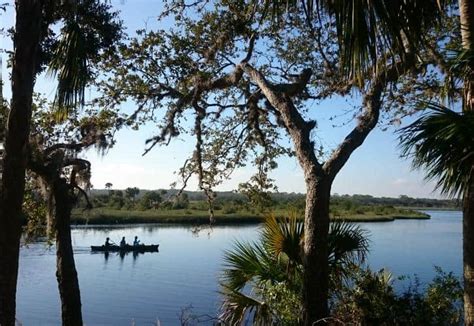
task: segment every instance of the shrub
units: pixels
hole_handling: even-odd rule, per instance
[[[333,314],[338,319],[351,324],[374,325],[462,325],[462,290],[460,281],[451,273],[446,273],[436,266],[436,277],[429,283],[424,291],[420,289],[420,283],[417,278],[402,294],[395,291],[393,285],[394,281],[390,274],[383,270],[374,273],[368,269],[359,271],[354,274],[353,282],[338,293]]]

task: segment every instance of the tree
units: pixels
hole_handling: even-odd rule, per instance
[[[470,325],[474,320],[474,277],[472,270],[474,263],[471,259],[474,254],[470,249],[474,241],[470,213],[472,212],[474,193],[473,181],[474,177],[474,111],[465,111],[461,113],[457,113],[445,107],[433,104],[429,106],[434,112],[426,114],[402,130],[401,140],[404,155],[413,158],[413,166],[417,168],[425,168],[427,172],[426,178],[438,180],[436,185],[443,193],[454,197],[459,196],[464,198],[463,222],[464,292],[465,324]]]
[[[0,271],[0,325],[9,326],[15,324],[16,302],[16,289],[18,270],[19,250],[21,231],[20,219],[25,185],[26,151],[29,133],[29,124],[31,117],[31,107],[33,88],[38,60],[38,54],[43,21],[42,12],[42,2],[33,0],[21,0],[16,2],[16,23],[14,35],[14,54],[12,60],[12,95],[10,111],[7,122],[7,127],[5,135],[5,152],[3,162],[2,183],[0,203],[0,263],[2,267]]]
[[[109,190],[113,187],[113,184],[109,182],[108,181],[105,185],[105,188]]]
[[[100,85],[105,94],[104,105],[117,105],[131,98],[136,102],[137,110],[126,121],[133,126],[158,109],[167,108],[157,136],[149,140],[147,151],[157,144],[165,144],[186,130],[180,122],[191,116],[195,119],[192,133],[196,138],[196,146],[193,155],[179,172],[185,186],[191,175],[198,175],[200,189],[208,193],[235,169],[243,165],[246,160],[252,159],[258,170],[268,172],[275,166],[275,157],[284,154],[294,154],[303,170],[307,189],[305,218],[304,301],[305,324],[310,325],[328,315],[328,297],[329,277],[328,260],[329,202],[332,183],[353,152],[361,145],[377,123],[382,109],[386,110],[400,101],[409,101],[410,97],[423,96],[425,89],[416,77],[427,64],[408,49],[403,60],[389,52],[377,56],[378,62],[364,77],[364,82],[354,79],[347,79],[341,68],[336,34],[331,16],[323,16],[308,27],[303,11],[297,11],[275,24],[257,7],[247,3],[230,1],[220,5],[222,10],[211,10],[187,15],[188,7],[182,10],[172,7],[171,12],[176,13],[177,27],[172,31],[143,32],[126,46],[122,47],[120,54],[106,65],[111,77]],[[317,129],[317,122],[311,115],[311,101],[322,101],[332,96],[351,96],[356,90],[362,98],[354,128],[330,154],[321,151],[313,136]],[[293,149],[289,149],[282,145],[282,135],[290,137]],[[436,88],[436,74],[426,74],[435,81],[429,85],[430,91]]]
[[[162,202],[162,198],[159,192],[155,191],[147,191],[143,196],[140,201],[140,205],[142,209],[154,209],[158,208],[160,203]]]
[[[62,320],[63,325],[82,325],[82,318],[80,290],[74,258],[70,227],[71,211],[81,195],[85,197],[89,208],[91,206],[85,190],[90,187],[90,163],[86,160],[78,158],[78,154],[88,148],[94,146],[103,149],[108,146],[107,137],[112,136],[106,132],[114,122],[113,117],[106,110],[99,113],[88,112],[88,116],[81,119],[72,118],[62,123],[57,123],[53,113],[41,105],[36,109],[30,143],[30,158],[27,166],[36,176],[42,185],[43,193],[48,209],[47,219],[55,239],[57,251],[57,269],[56,273],[61,302]]]
[[[222,308],[221,317],[225,323],[232,325],[239,325],[252,316],[254,324],[264,325],[277,324],[300,324],[302,316],[302,273],[304,232],[302,223],[298,221],[295,214],[291,214],[289,218],[278,219],[271,215],[267,216],[258,243],[246,243],[236,242],[232,250],[226,252],[224,257],[225,265],[221,282],[221,286],[224,297]],[[328,258],[331,274],[331,292],[336,291],[343,278],[350,275],[354,266],[364,261],[368,250],[368,242],[365,231],[354,225],[343,222],[336,222],[331,225],[329,236],[330,241]],[[252,294],[246,294],[249,286]]]
[[[52,72],[57,74],[58,90],[56,97],[57,108],[64,113],[79,103],[84,103],[84,87],[90,80],[93,73],[90,67],[92,63],[97,62],[98,55],[113,44],[120,34],[120,24],[115,21],[115,15],[109,12],[109,6],[96,0],[63,2],[36,0],[19,0],[15,2],[16,16],[16,25],[13,33],[14,47],[12,58],[12,96],[7,124],[0,204],[0,263],[3,267],[0,271],[0,324],[5,326],[14,325],[16,305],[15,299],[18,268],[18,260],[21,229],[20,225],[21,209],[25,185],[25,171],[28,160],[28,142],[32,112],[32,95],[37,74],[48,66]],[[56,34],[50,27],[58,22],[64,27]]]
[[[427,29],[439,24],[441,12],[456,1],[417,0],[411,1],[332,1],[320,0],[286,1],[271,0],[263,2],[266,11],[272,6],[273,17],[286,19],[285,14],[289,8],[299,7],[303,9],[308,25],[312,25],[313,18],[319,19],[326,14],[334,18],[340,54],[340,67],[346,78],[355,79],[359,84],[363,84],[367,73],[373,76],[378,73],[379,57],[389,55],[402,62],[409,63],[413,60],[414,55],[420,53],[427,48],[432,52],[438,52],[434,49],[441,43],[430,41],[426,36]],[[474,5],[468,0],[459,0],[464,49],[473,53],[472,32],[474,28]],[[472,98],[474,93],[473,78],[474,56],[470,55],[470,77],[465,78],[465,84],[471,91],[464,91],[464,98]],[[442,56],[435,54],[434,61],[444,70],[445,62]],[[324,311],[322,302],[319,311]],[[474,241],[470,251],[474,252]],[[313,324],[310,319],[306,324]],[[474,301],[474,284],[473,286],[473,303]],[[318,46],[318,41],[312,44]],[[308,306],[306,312],[312,309]],[[257,6],[260,3],[253,1]],[[471,100],[471,109],[474,105]],[[474,266],[474,253],[472,261]]]
[[[119,190],[111,190],[111,191],[108,203],[110,207],[112,207],[116,209],[121,209],[124,205],[125,203],[124,198],[123,191]]]
[[[465,324],[474,324],[474,176],[474,164],[471,164],[469,184],[464,192],[463,203],[463,256],[464,278],[464,300]],[[463,111],[467,114],[474,112],[474,4],[468,0],[459,0],[459,6],[461,26],[462,46],[463,51],[461,55],[461,60],[464,61],[463,67],[464,73],[461,75],[463,79]]]
[[[135,197],[139,194],[140,191],[139,188],[135,187],[129,187],[125,189],[125,193],[126,197],[127,198],[132,201],[135,201]]]
[[[380,48],[380,44],[403,56],[406,43],[410,44],[410,48],[415,51],[427,47],[431,49],[446,45],[442,43],[430,43],[425,41],[423,25],[429,25],[436,21],[447,4],[455,3],[455,1],[407,1],[403,2],[395,1],[388,3],[399,8],[390,7],[386,1],[360,2],[334,2],[315,0],[305,0],[301,2],[310,15],[313,9],[321,9],[326,10],[336,17],[340,46],[346,54],[343,58],[343,66],[354,75],[358,75],[365,70],[368,62],[373,61],[374,55],[366,56],[375,52]],[[462,93],[463,112],[474,111],[474,3],[469,0],[458,0],[462,44],[461,51],[457,48],[459,62],[463,69],[453,77],[462,79],[463,88]],[[474,196],[469,197],[471,192],[467,191],[463,199],[463,257],[465,293],[464,302],[465,320],[466,324],[474,324],[474,233]],[[269,1],[277,10],[281,10],[284,4],[296,5],[299,1]],[[377,29],[381,30],[382,39],[373,38],[374,33]],[[437,60],[441,69],[446,69],[445,62]],[[474,188],[474,180],[471,180],[471,188]],[[360,19],[351,19],[358,16]]]
[[[172,203],[172,209],[187,209],[189,206],[189,198],[187,194],[185,193],[181,193],[175,197]]]

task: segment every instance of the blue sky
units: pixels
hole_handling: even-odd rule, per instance
[[[168,188],[172,182],[177,181],[177,177],[174,173],[194,149],[194,139],[186,136],[175,140],[167,147],[157,147],[145,156],[142,156],[145,146],[145,140],[154,135],[154,129],[151,124],[138,131],[124,130],[119,132],[116,145],[103,157],[92,150],[85,155],[92,162],[92,183],[95,188],[103,188],[106,182],[111,182],[116,189],[134,186],[144,189]],[[384,196],[397,197],[402,194],[414,197],[431,197],[438,198],[439,194],[433,191],[433,183],[423,182],[423,172],[411,171],[410,162],[399,158],[398,142],[392,126],[386,132],[379,127],[368,136],[363,145],[355,151],[349,161],[336,178],[331,192],[342,194],[368,194],[376,196]],[[113,0],[112,4],[118,9],[129,34],[146,26],[149,30],[155,27],[166,28],[156,22],[156,18],[162,10],[162,0]],[[343,127],[333,127],[333,121],[329,121],[330,117],[350,108],[352,104],[338,99],[327,101],[322,105],[311,109],[311,117],[317,119],[319,127],[316,135],[326,149],[334,148],[343,138],[354,124],[349,123]],[[279,167],[272,175],[280,191],[291,192],[304,192],[305,188],[303,175],[295,158],[284,158],[279,161]],[[238,184],[247,180],[253,173],[252,165],[235,172],[231,179],[226,182],[216,190],[229,190],[236,189]],[[43,76],[38,79],[35,90],[50,97],[55,93],[55,85],[51,80]],[[10,27],[14,22],[14,10],[11,6],[5,14],[0,15],[0,23],[2,27]],[[9,73],[5,65],[6,55],[2,54],[3,61],[2,74],[5,82],[4,95],[9,99],[10,93],[8,79]],[[3,37],[1,48],[11,48],[11,42]],[[197,181],[193,180],[187,189],[197,191]],[[338,124],[346,121],[348,117],[342,117]]]

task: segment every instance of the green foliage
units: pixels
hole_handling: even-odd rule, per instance
[[[301,299],[294,290],[288,288],[285,282],[278,282],[273,284],[269,284],[262,289],[261,295],[264,302],[272,309],[271,313],[275,324],[285,326],[301,325]]]
[[[189,206],[189,199],[187,194],[185,193],[183,193],[181,194],[173,200],[171,208],[174,209],[187,209]]]
[[[113,52],[116,44],[122,36],[122,27],[116,13],[112,12],[110,4],[95,0],[87,0],[75,2],[48,3],[45,10],[48,14],[46,19],[50,25],[61,20],[62,27],[58,37],[50,30],[45,34],[46,38],[43,43],[42,53],[43,59],[46,63],[50,74],[57,76],[58,84],[55,100],[59,120],[65,119],[69,111],[79,105],[84,105],[84,96],[86,87],[94,77],[94,66],[99,62],[102,55],[107,52]]]
[[[27,180],[22,209],[23,213],[26,223],[24,230],[27,239],[33,240],[38,238],[46,236],[46,229],[48,208],[41,194],[35,186],[31,179]]]
[[[140,193],[140,192],[139,188],[135,187],[129,187],[125,189],[125,196],[126,198],[132,200],[130,201],[134,201],[136,196]]]
[[[162,198],[159,192],[155,191],[149,191],[144,194],[140,200],[139,204],[140,208],[144,210],[151,209],[157,209],[162,201]]]
[[[109,206],[114,208],[116,209],[120,209],[124,206],[125,202],[123,191],[119,190],[111,190],[110,193],[109,202]]]
[[[335,25],[340,53],[340,64],[346,76],[362,82],[363,75],[377,65],[377,61],[380,54],[388,53],[395,59],[410,60],[409,53],[421,53],[427,43],[428,31],[432,28],[438,28],[442,23],[441,17],[451,10],[454,1],[425,0],[400,2],[396,1],[340,1],[306,0],[301,1],[289,0],[266,1],[264,6],[267,10],[271,6],[273,15],[278,20],[285,19],[287,15],[291,16],[294,7],[303,7],[306,18],[307,24],[311,25],[318,20],[327,20]]]
[[[467,188],[472,178],[472,166],[474,166],[474,112],[458,113],[437,104],[427,103],[432,112],[424,115],[413,123],[401,130],[400,140],[404,156],[412,158],[414,167],[427,169],[426,179],[437,180],[436,186],[444,193],[453,196],[461,196]]]
[[[245,195],[248,201],[251,206],[256,208],[261,212],[265,212],[269,211],[272,206],[274,205],[274,201],[272,199],[271,194],[268,190],[264,190],[259,186],[249,182],[247,183],[243,183],[239,184],[239,192]]]
[[[460,282],[452,273],[446,273],[436,266],[437,275],[424,291],[420,290],[420,285],[418,280],[407,289],[400,293],[395,290],[392,275],[384,270],[377,272],[361,269],[356,269],[352,277],[352,281],[342,288],[335,301],[334,316],[343,322],[366,325],[462,325],[462,290]]]
[[[302,288],[303,272],[302,261],[304,236],[302,223],[298,221],[295,214],[291,214],[287,219],[278,219],[271,215],[266,217],[259,241],[254,243],[248,243],[236,242],[232,251],[225,251],[224,259],[225,263],[221,284],[221,290],[224,297],[221,317],[224,321],[233,325],[238,324],[253,315],[253,325],[266,325],[279,322],[288,325],[295,325],[300,322],[302,302]],[[331,286],[334,291],[346,276],[350,274],[354,264],[364,261],[368,250],[368,245],[365,232],[356,226],[342,222],[331,223],[329,235],[329,256],[332,279]],[[250,286],[252,295],[247,294]]]

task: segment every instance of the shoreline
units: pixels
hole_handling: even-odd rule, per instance
[[[210,223],[208,212],[195,212],[185,211],[181,212],[171,211],[133,211],[102,209],[95,209],[87,212],[77,211],[73,212],[71,220],[71,225],[118,225],[141,224],[173,224],[196,225],[204,225]],[[430,215],[417,211],[405,214],[401,213],[384,215],[370,214],[371,213],[352,215],[331,217],[331,221],[338,220],[352,222],[372,222],[376,223],[383,222],[391,222],[400,219],[404,219],[423,220],[430,219]],[[221,214],[217,213],[214,217],[213,225],[246,224],[258,224],[264,222],[264,216],[256,214],[243,213]],[[283,212],[274,212],[278,216],[284,216]]]

